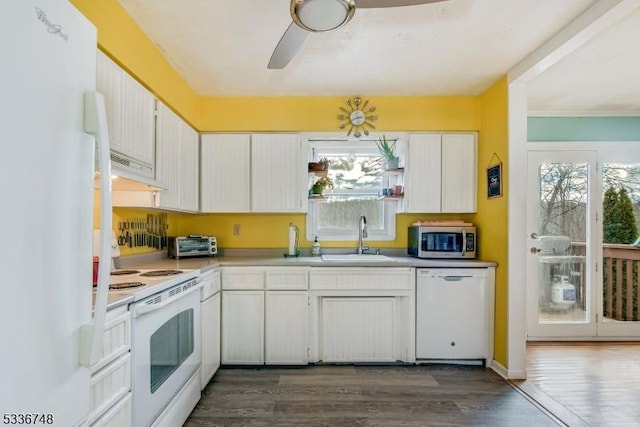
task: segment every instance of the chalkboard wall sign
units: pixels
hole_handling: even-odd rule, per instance
[[[487,194],[488,198],[500,197],[502,194],[502,163],[496,153],[494,153],[490,162],[490,166],[487,167]],[[499,163],[495,164],[491,164],[494,158],[498,160]]]

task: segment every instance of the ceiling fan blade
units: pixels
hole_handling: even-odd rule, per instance
[[[289,63],[300,49],[311,33],[299,27],[299,26],[292,22],[283,35],[275,48],[268,65],[267,69],[282,69]]]
[[[356,4],[357,8],[375,8],[396,7],[407,6],[420,5],[439,2],[445,1],[449,0],[356,0]]]

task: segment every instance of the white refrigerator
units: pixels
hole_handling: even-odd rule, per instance
[[[95,106],[85,105],[85,97],[95,91],[97,35],[95,27],[66,0],[1,0],[0,5],[0,134],[2,139],[0,168],[2,205],[0,212],[2,282],[0,296],[0,415],[2,424],[25,424],[67,426],[83,425],[89,412],[90,373],[87,365],[89,356],[95,360],[104,321],[104,308],[97,309],[92,317],[92,263],[94,202],[93,178],[96,138],[85,130],[96,132],[96,123],[105,124],[104,115],[96,114]],[[110,184],[102,189],[102,225],[111,236]],[[105,305],[108,268],[100,271],[100,302]],[[100,254],[108,254],[109,242],[103,239]],[[104,161],[108,147],[99,150]],[[110,172],[108,161],[101,170]],[[97,132],[104,139],[107,133]]]

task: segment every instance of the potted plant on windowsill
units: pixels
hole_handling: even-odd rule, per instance
[[[396,141],[391,142],[387,141],[385,135],[384,135],[375,142],[379,151],[386,164],[386,169],[389,170],[398,169],[399,165],[399,159],[395,152]]]
[[[312,197],[317,197],[322,196],[325,189],[328,188],[333,189],[333,182],[331,178],[325,176],[320,178],[316,181],[314,183],[311,188],[310,192]]]

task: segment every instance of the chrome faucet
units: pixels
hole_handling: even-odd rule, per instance
[[[370,250],[368,246],[363,244],[363,238],[367,238],[367,234],[366,217],[362,214],[359,219],[358,228],[358,244],[357,253],[362,255],[365,251]]]

